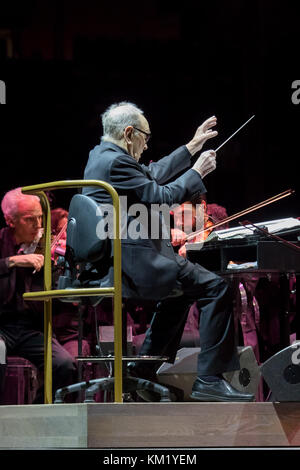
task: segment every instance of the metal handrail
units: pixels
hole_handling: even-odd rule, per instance
[[[122,393],[123,389],[122,376],[122,290],[121,267],[120,211],[120,204],[119,197],[115,189],[109,184],[105,182],[96,180],[70,180],[66,181],[58,181],[23,187],[22,192],[26,194],[33,194],[39,196],[43,210],[44,222],[45,251],[44,256],[44,291],[36,292],[29,292],[22,294],[25,300],[44,300],[44,404],[52,404],[52,299],[66,297],[99,296],[110,296],[114,298],[114,372],[115,379],[114,388],[114,398],[115,402],[122,403]],[[80,188],[86,186],[94,186],[103,188],[110,194],[113,204],[113,242],[114,256],[113,260],[114,278],[114,284],[112,287],[100,288],[92,288],[52,290],[51,261],[51,212],[48,199],[44,191],[50,191],[59,189],[74,188]]]

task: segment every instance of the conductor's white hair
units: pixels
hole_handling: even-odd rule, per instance
[[[113,104],[102,114],[103,140],[108,140],[110,139],[119,140],[122,138],[124,130],[127,126],[140,127],[140,120],[139,116],[144,112],[134,104],[129,102],[124,101],[119,103]]]

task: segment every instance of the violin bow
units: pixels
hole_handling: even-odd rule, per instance
[[[51,249],[52,251],[54,247],[55,248],[59,241],[63,232],[65,231],[68,223],[68,221],[65,222],[65,223],[58,234],[55,236],[51,244]]]
[[[267,205],[277,201],[294,193],[296,191],[289,189],[260,203],[254,205],[248,208],[224,219],[213,225],[209,227],[199,230],[188,235],[185,240],[187,241],[204,232],[208,230],[212,230],[219,226],[236,219],[249,213],[259,209]]]

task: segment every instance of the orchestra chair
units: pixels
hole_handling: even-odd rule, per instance
[[[66,394],[78,391],[86,390],[86,397],[85,402],[93,401],[92,397],[97,390],[114,390],[114,402],[123,403],[123,393],[129,393],[142,389],[157,393],[160,397],[160,401],[171,401],[169,389],[159,384],[143,379],[126,375],[123,362],[140,360],[151,361],[165,361],[169,358],[159,356],[143,357],[126,357],[126,348],[123,339],[127,331],[127,327],[122,328],[122,288],[121,265],[120,210],[120,204],[118,195],[114,188],[106,182],[95,180],[73,180],[46,183],[22,188],[22,193],[39,195],[41,201],[44,217],[45,256],[44,267],[44,291],[38,292],[31,292],[23,294],[24,300],[44,300],[44,310],[45,362],[44,370],[45,382],[45,403],[52,403],[52,298],[58,298],[62,301],[77,302],[84,304],[96,305],[105,297],[112,297],[114,309],[114,357],[77,357],[78,361],[96,362],[106,360],[114,361],[114,377],[106,377],[78,383],[56,390],[55,403],[61,403]],[[50,206],[45,191],[52,191],[57,189],[80,188],[86,186],[94,186],[103,188],[110,194],[114,208],[113,215],[113,241],[107,238],[102,240],[97,237],[96,227],[102,216],[101,209],[97,203],[87,196],[77,194],[72,198],[69,210],[67,234],[66,267],[64,275],[59,278],[57,289],[52,289],[51,268],[51,221]],[[113,254],[112,263],[114,274],[113,286],[103,285],[102,277],[111,260],[111,249]]]
[[[65,258],[65,274],[58,279],[58,289],[73,288],[101,287],[102,283],[105,283],[105,276],[110,265],[111,255],[111,246],[109,238],[101,239],[97,236],[96,229],[99,219],[99,205],[88,196],[78,194],[72,197],[69,209],[67,236],[67,246]],[[93,402],[93,396],[97,390],[111,391],[114,385],[114,377],[106,377],[87,381],[81,382],[57,390],[54,403],[61,403],[66,394],[86,390],[84,402]],[[126,394],[141,389],[145,389],[156,392],[161,395],[161,401],[170,401],[168,397],[169,393],[168,389],[150,381],[125,375],[123,379],[123,388]],[[122,321],[123,357],[124,362],[135,360],[166,360],[160,357],[140,358],[127,356],[127,334],[126,315],[123,315]],[[77,357],[78,361],[99,362],[112,360],[111,356],[104,356]],[[104,298],[100,297],[83,298],[81,302],[87,302],[94,307]],[[75,299],[69,298],[62,301],[71,301]]]

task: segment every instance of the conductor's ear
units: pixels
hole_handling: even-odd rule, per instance
[[[127,126],[124,131],[124,138],[127,143],[130,144],[132,143],[133,127],[131,126]]]

